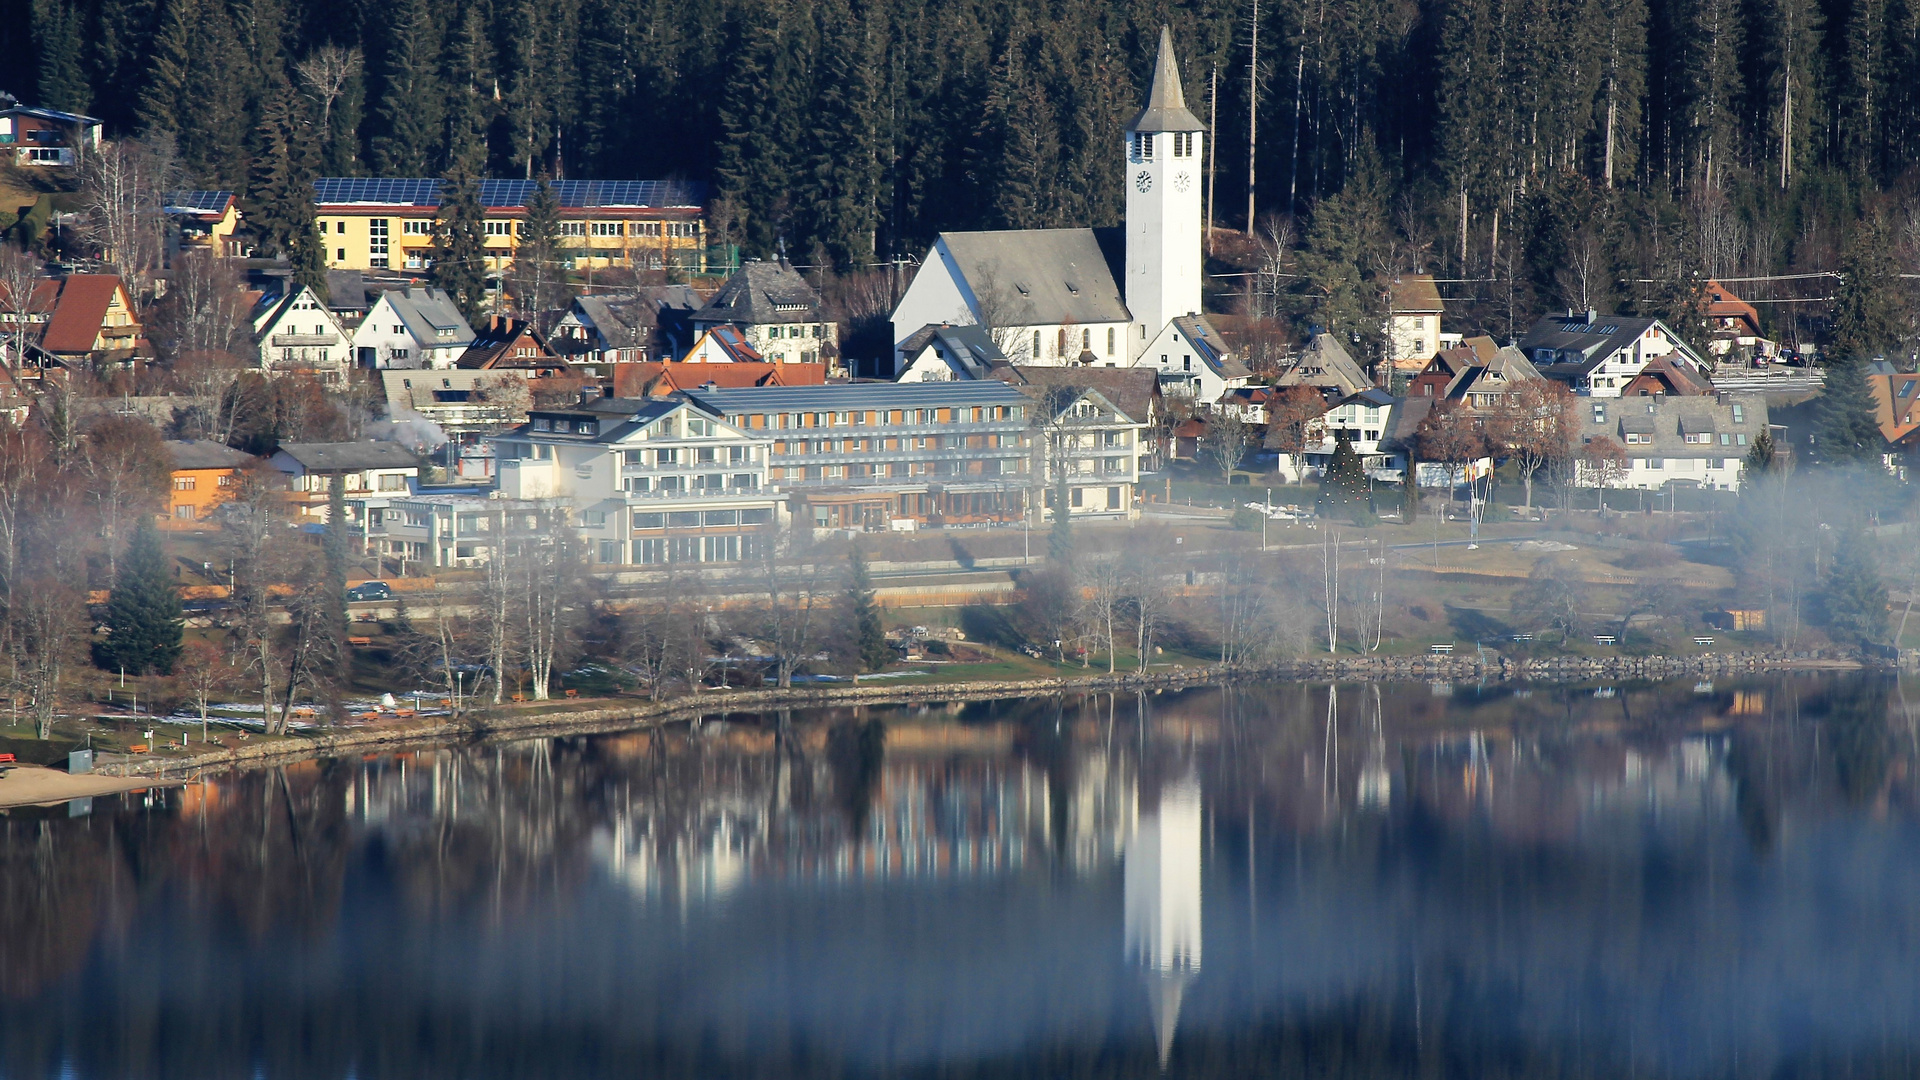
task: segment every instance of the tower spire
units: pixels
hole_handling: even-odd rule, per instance
[[[1203,131],[1204,127],[1187,108],[1169,27],[1163,25],[1152,79],[1143,109],[1127,127],[1127,132]]]

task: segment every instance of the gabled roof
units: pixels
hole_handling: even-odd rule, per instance
[[[1611,356],[1628,349],[1649,329],[1658,326],[1677,351],[1695,363],[1701,363],[1700,359],[1683,340],[1654,318],[1613,315],[1588,311],[1554,314],[1539,319],[1518,342],[1518,347],[1538,363],[1542,350],[1550,350],[1554,358],[1539,370],[1548,377],[1570,380],[1582,378]]]
[[[1588,399],[1578,411],[1582,442],[1605,436],[1619,440],[1627,433],[1650,436],[1651,443],[1638,443],[1629,449],[1634,455],[1729,457],[1744,456],[1754,437],[1768,430],[1769,417],[1765,394],[1725,394],[1684,397],[1641,397],[1614,399]],[[1713,442],[1689,444],[1684,441],[1686,432],[1714,434]],[[1734,421],[1734,407],[1742,409],[1739,422]],[[1717,436],[1727,434],[1728,442],[1723,445]],[[1748,442],[1737,441],[1743,434]]]
[[[465,369],[488,369],[511,366],[534,366],[565,365],[565,361],[553,356],[540,335],[528,320],[494,315],[487,326],[476,331],[473,341],[455,363],[457,367]],[[531,357],[516,357],[511,351],[524,339],[538,351]]]
[[[1016,388],[994,380],[923,383],[857,383],[802,387],[770,387],[732,390],[726,389],[688,391],[688,397],[714,413],[729,414],[758,411],[833,411],[863,409],[900,409],[987,405],[1024,404],[1027,399]]]
[[[1009,361],[986,328],[976,325],[929,324],[914,333],[901,346],[901,354],[912,357],[931,346],[939,350],[939,356],[957,377],[970,379],[988,377],[988,370],[997,364],[1005,364]]]
[[[1393,310],[1396,315],[1407,314],[1444,314],[1444,307],[1432,274],[1404,274],[1394,279],[1391,289]]]
[[[284,455],[307,472],[340,472],[379,469],[418,468],[419,460],[413,452],[396,443],[364,440],[352,442],[318,443],[281,443],[275,456]]]
[[[1275,382],[1279,386],[1305,385],[1337,390],[1342,396],[1356,393],[1372,385],[1371,381],[1336,339],[1328,334],[1322,333],[1315,336],[1300,352],[1295,361]]]
[[[1174,318],[1172,322],[1179,334],[1192,346],[1213,373],[1228,381],[1250,378],[1251,372],[1228,347],[1224,339],[1204,315],[1186,315]]]
[[[49,352],[68,355],[88,353],[94,349],[115,294],[123,289],[119,277],[112,274],[73,274],[59,281],[57,295],[40,344]]]
[[[1025,365],[997,365],[989,377],[1018,386],[1081,386],[1097,391],[1111,404],[1133,421],[1147,423],[1155,412],[1154,402],[1160,396],[1158,372],[1151,368],[1061,367]]]
[[[821,321],[819,294],[799,273],[783,262],[748,261],[691,317],[696,324],[730,323],[741,325],[755,325]]]
[[[1676,396],[1694,396],[1713,392],[1713,385],[1705,377],[1693,371],[1688,365],[1672,363],[1669,357],[1664,356],[1651,359],[1635,377],[1633,381],[1650,380],[1660,383],[1665,393]],[[1637,392],[1634,396],[1644,396]]]
[[[101,126],[102,120],[81,114],[48,108],[14,104],[0,109],[0,115],[22,115],[61,123],[91,126]]]
[[[1376,387],[1369,388],[1347,396],[1331,404],[1329,408],[1337,408],[1348,405],[1355,405],[1379,408],[1390,407],[1398,400],[1386,391]]]
[[[252,456],[221,443],[208,440],[175,440],[164,443],[172,461],[172,468],[176,470],[200,470],[238,468],[246,466],[253,460]]]
[[[361,270],[329,270],[326,274],[330,309],[336,312],[365,312],[371,308],[367,286]]]
[[[217,218],[221,217],[234,204],[236,196],[233,192],[222,190],[179,190],[166,193],[162,198],[162,211],[169,214],[189,214]]]
[[[1706,316],[1714,320],[1732,318],[1744,320],[1757,335],[1759,331],[1759,313],[1754,306],[1734,294],[1717,280],[1709,280],[1706,287]]]
[[[1204,125],[1187,109],[1169,28],[1163,24],[1152,78],[1144,107],[1125,128],[1126,132],[1174,132],[1205,131]]]
[[[942,248],[978,302],[993,311],[982,311],[1007,326],[1128,322],[1131,318],[1094,229],[1040,229],[981,232],[943,232],[936,241],[936,253]]]
[[[728,325],[718,325],[710,328],[695,340],[688,354],[689,358],[700,351],[701,342],[710,340],[735,363],[757,364],[766,362],[765,357],[749,344],[738,328]]]
[[[1875,402],[1875,418],[1883,437],[1891,444],[1907,439],[1920,429],[1920,423],[1915,422],[1916,413],[1920,413],[1920,374],[1901,374],[1888,365],[1875,364],[1868,372],[1867,382]]]
[[[426,347],[468,346],[478,337],[448,293],[438,288],[410,285],[401,289],[384,293],[384,299],[407,328],[409,334]],[[444,330],[451,330],[452,338],[442,338],[438,335]]]
[[[824,385],[826,371],[825,364],[777,364],[769,362],[691,363],[680,361],[623,362],[612,366],[615,394],[625,397],[638,397],[651,385],[651,396],[663,396],[678,391],[697,389],[710,384],[718,388]]]

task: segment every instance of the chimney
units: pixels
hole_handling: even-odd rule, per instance
[[[1586,319],[1588,324],[1592,324],[1598,321],[1597,309],[1589,308],[1586,313]]]

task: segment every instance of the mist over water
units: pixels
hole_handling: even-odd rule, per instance
[[[1920,1065],[1920,817],[1914,770],[1920,727],[1892,677],[1852,675],[1604,687],[1254,685],[1173,693],[739,716],[671,730],[487,744],[229,774],[194,787],[0,816],[0,1077],[1156,1076],[1913,1076]]]

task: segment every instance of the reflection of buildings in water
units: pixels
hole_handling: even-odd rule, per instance
[[[1050,793],[1046,773],[1018,760],[893,757],[884,764],[858,838],[821,810],[789,810],[777,793],[778,773],[765,778],[765,789],[746,779],[705,783],[697,793],[633,792],[625,807],[595,829],[592,856],[607,873],[637,895],[650,899],[670,896],[682,903],[722,899],[743,881],[760,878],[822,882],[986,875],[1019,870],[1046,851]]]
[[[1124,889],[1124,928],[1126,957],[1142,970],[1146,983],[1161,1068],[1167,1065],[1184,991],[1200,969],[1202,956],[1201,827],[1201,792],[1197,781],[1190,777],[1164,785],[1157,809],[1139,814],[1137,827],[1125,846]]]
[[[1068,854],[1075,872],[1084,876],[1120,859],[1136,824],[1138,804],[1138,778],[1131,762],[1117,755],[1087,753],[1076,765],[1068,811]]]

